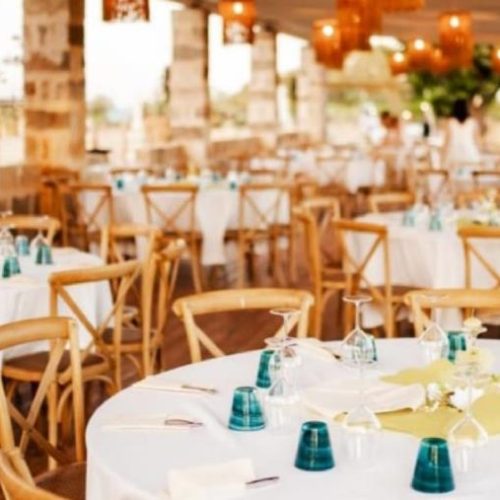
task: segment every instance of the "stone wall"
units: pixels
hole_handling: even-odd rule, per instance
[[[82,168],[85,157],[85,87],[84,64],[84,0],[24,0],[25,97],[26,139],[26,161],[29,166]]]
[[[205,162],[209,131],[209,101],[208,78],[208,13],[201,9],[190,8],[173,12],[173,59],[170,71],[170,123],[172,140],[184,146],[188,154],[196,163],[201,164]]]
[[[278,126],[277,97],[277,59],[276,32],[262,28],[255,35],[254,43],[252,47],[252,64],[251,79],[249,87],[248,114],[248,123],[252,134],[260,138],[267,147],[273,148],[276,144],[276,138]]]

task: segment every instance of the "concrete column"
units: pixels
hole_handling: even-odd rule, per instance
[[[25,114],[26,128],[25,139],[26,161],[28,165],[78,168],[84,166],[85,156],[85,118],[86,114],[85,101],[84,50],[84,0],[24,0],[25,96]]]
[[[271,30],[262,28],[255,35],[254,42],[252,46],[252,66],[251,79],[249,87],[248,106],[247,111],[248,125],[252,133],[261,139],[265,145],[271,148],[275,146],[278,130],[277,93],[277,58],[276,33]]]
[[[170,121],[172,140],[184,146],[191,159],[199,165],[205,163],[209,138],[209,114],[208,59],[208,14],[205,10],[197,8],[189,8],[173,12],[173,59],[170,71]]]
[[[327,98],[326,71],[323,66],[316,62],[315,54],[313,48],[309,47],[305,47],[302,52],[302,63],[297,82],[297,127],[298,131],[308,135],[313,142],[323,142],[326,138],[326,110]]]

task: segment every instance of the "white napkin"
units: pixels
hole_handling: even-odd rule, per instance
[[[331,362],[335,362],[335,358],[333,354],[336,351],[330,346],[328,346],[319,340],[314,338],[303,338],[301,339],[295,339],[297,346],[298,351],[302,354],[308,356]]]
[[[205,389],[209,390],[213,388],[196,383],[196,384],[190,384],[185,382],[168,380],[163,380],[156,376],[148,377],[136,383],[131,386],[137,389],[152,390],[170,392],[197,394],[209,394],[209,392],[205,392],[201,389]]]
[[[194,419],[188,416],[174,415],[163,415],[135,415],[117,416],[102,425],[102,429],[111,430],[190,430],[193,428],[180,424],[172,424],[166,425],[164,421],[174,419],[193,421]]]
[[[407,409],[415,410],[425,403],[426,394],[424,387],[420,384],[405,386],[386,383],[379,380],[364,380],[366,404],[374,413],[384,413]],[[322,385],[304,390],[302,394],[302,401],[305,406],[325,416],[334,418],[340,414],[349,411],[357,405],[359,401],[360,380],[344,380]]]
[[[246,483],[255,479],[255,476],[252,463],[249,459],[241,459],[229,462],[206,466],[201,466],[182,469],[173,469],[168,472],[168,480],[171,500],[223,500],[237,498],[244,494],[246,487]]]

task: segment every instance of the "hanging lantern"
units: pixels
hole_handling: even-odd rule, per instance
[[[229,44],[239,44],[252,43],[254,36],[253,30],[256,19],[256,8],[254,0],[220,0],[218,5],[219,13],[223,19],[223,23],[224,43]]]
[[[341,33],[336,19],[326,19],[316,21],[313,25],[313,33],[312,38],[317,61],[327,67],[333,69],[341,69],[343,64],[344,54],[342,50],[342,46]]]
[[[472,18],[470,12],[464,11],[456,11],[454,12],[446,12],[441,15],[439,21],[439,31],[440,45],[444,54],[449,60],[452,68],[464,68],[468,67],[472,64],[474,43],[472,31]]]
[[[371,48],[370,43],[370,37],[374,34],[382,31],[382,9],[381,0],[338,0],[337,3],[338,18],[343,44],[344,51],[359,50],[368,50]]]
[[[408,62],[410,69],[419,71],[422,70],[427,70],[430,68],[432,56],[432,47],[430,43],[421,38],[416,38],[411,41],[408,45],[407,52]]]
[[[409,70],[408,58],[404,52],[395,52],[391,57],[389,62],[392,74],[395,75],[406,74]]]
[[[500,75],[500,46],[498,46],[493,48],[491,62],[492,69],[495,73],[499,73]]]
[[[126,22],[133,21],[149,21],[150,15],[149,0],[103,0],[103,21],[122,21]]]
[[[431,60],[431,64],[430,66],[432,72],[437,75],[441,75],[445,74],[449,72],[451,68],[450,62],[446,56],[443,53],[442,49],[438,47],[433,49]]]
[[[407,12],[422,9],[425,5],[425,0],[382,0],[382,10],[385,12]]]

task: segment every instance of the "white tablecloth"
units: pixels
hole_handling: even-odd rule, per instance
[[[52,273],[67,270],[102,265],[102,260],[98,257],[71,249],[53,249],[54,265],[36,265],[31,257],[20,257],[20,265],[22,274],[8,279],[0,279],[0,325],[15,321],[50,316],[50,311],[49,305],[50,293],[48,278]],[[70,288],[69,293],[92,323],[96,324],[104,320],[112,305],[112,298],[109,283],[105,282],[79,285]],[[0,359],[4,355],[6,359],[45,349],[46,343],[33,343],[8,350],[0,354]],[[79,324],[79,340],[82,347],[87,346],[91,339],[90,335],[84,327]],[[65,304],[59,302],[59,316],[73,316]]]
[[[346,460],[341,429],[335,425],[330,425],[336,465],[332,471],[312,473],[298,470],[293,467],[299,432],[289,436],[276,436],[268,430],[246,433],[230,432],[227,427],[234,387],[255,384],[259,353],[248,353],[188,366],[159,375],[161,379],[203,384],[217,387],[221,392],[215,396],[199,396],[128,388],[104,403],[93,416],[87,429],[88,466],[87,471],[87,499],[92,500],[142,500],[160,498],[168,488],[167,473],[170,469],[217,463],[245,457],[252,459],[257,477],[280,476],[279,484],[271,488],[248,492],[245,497],[257,500],[303,500],[358,499],[401,500],[426,497],[413,491],[410,487],[419,441],[413,437],[394,433],[382,432],[376,464],[368,469],[358,469]],[[457,490],[446,498],[476,500],[491,500],[499,498],[500,478],[495,470],[500,452],[500,439],[492,438],[484,451],[491,466],[484,470],[479,482],[465,482],[457,475]],[[191,431],[152,430],[114,430],[104,427],[119,416],[163,415],[180,414],[204,421],[204,428]],[[405,367],[419,364],[419,348],[415,339],[379,341],[380,362],[376,373],[392,373]],[[305,357],[299,378],[300,387],[305,387],[333,379],[354,376],[337,362]],[[481,340],[479,344],[495,351],[496,357],[496,370],[500,370],[500,342]],[[318,418],[305,414],[305,420]]]
[[[197,227],[202,234],[203,239],[202,252],[202,264],[207,265],[226,264],[224,237],[227,230],[238,229],[239,223],[238,217],[240,196],[238,190],[231,190],[225,183],[200,187],[195,201],[195,212]],[[130,223],[147,224],[146,208],[143,197],[138,187],[114,191],[113,198],[115,219],[116,223]],[[160,193],[152,195],[154,202],[168,214],[173,214],[188,197],[181,193]],[[263,213],[274,207],[278,194],[277,190],[265,190],[250,194],[256,205]],[[279,205],[278,215],[276,219],[271,218],[272,222],[287,224],[289,220],[289,200],[286,196],[281,198]],[[184,209],[176,220],[176,227],[180,230],[186,230],[190,229],[189,211]],[[243,224],[246,228],[259,226],[260,221],[251,208],[246,208],[247,217]],[[84,200],[90,212],[98,199],[97,195],[89,194]],[[153,214],[153,224],[163,227],[163,222],[157,214]],[[107,223],[103,213],[98,222],[102,225]]]
[[[421,288],[465,288],[465,263],[463,247],[454,224],[447,225],[443,231],[429,231],[428,226],[428,218],[424,217],[415,227],[406,227],[402,225],[403,213],[386,213],[382,214],[368,214],[357,219],[360,221],[388,226],[391,280],[393,285]],[[365,270],[365,275],[372,285],[379,286],[384,285],[383,254],[381,246]],[[358,261],[366,255],[374,239],[371,235],[352,234],[349,243],[350,250]],[[472,263],[473,288],[493,288],[496,284],[493,278],[474,257]],[[491,263],[496,263],[496,267],[500,269],[500,240],[481,241],[476,245]],[[381,316],[364,314],[365,326],[372,327],[382,324]],[[453,327],[458,325],[447,325]]]

